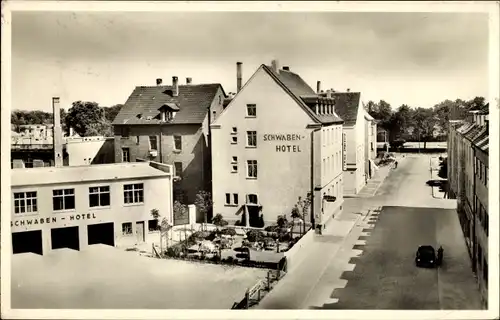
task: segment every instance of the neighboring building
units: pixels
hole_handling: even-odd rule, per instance
[[[469,253],[471,257],[473,269],[477,276],[483,302],[487,304],[488,266],[488,180],[489,170],[488,160],[489,138],[488,134],[489,130],[487,117],[488,111],[487,107],[483,110],[471,111],[469,118],[463,121],[450,120],[448,142],[448,190],[449,198],[457,198],[457,212]]]
[[[365,111],[365,136],[364,134],[365,140],[365,156],[364,154],[365,160],[365,180],[371,179],[373,177],[375,169],[375,165],[374,161],[377,156],[377,121]]]
[[[344,195],[355,195],[361,190],[366,183],[367,179],[366,166],[369,161],[366,157],[366,153],[365,146],[368,133],[366,132],[367,126],[366,122],[373,121],[364,108],[360,106],[360,92],[336,92],[332,94],[335,101],[335,110],[344,121],[343,128],[343,134],[345,135],[347,152],[346,167],[344,170]]]
[[[473,260],[475,264],[474,268],[476,272],[481,295],[484,304],[487,308],[488,296],[488,246],[489,224],[488,190],[489,180],[489,129],[487,112],[476,116],[479,123],[484,125],[483,129],[472,139],[474,166],[474,175],[473,186],[474,190],[473,194],[475,214],[475,219],[474,223],[475,227],[474,239],[475,251],[474,249],[475,257]]]
[[[143,159],[156,161],[173,165],[175,169],[174,198],[184,203],[193,203],[198,190],[211,190],[210,123],[217,117],[223,109],[223,103],[225,96],[224,90],[220,84],[192,84],[191,78],[186,78],[186,85],[179,85],[177,77],[173,77],[172,85],[162,85],[162,79],[157,79],[157,86],[140,86],[136,87],[116,117],[113,122],[115,138],[114,146],[115,162],[133,162]],[[197,217],[199,222],[203,217]]]
[[[115,141],[114,137],[93,136],[91,137],[70,137],[66,138],[66,148],[67,158],[65,158],[64,165],[73,166],[114,163],[115,158],[114,141]]]
[[[12,210],[11,219],[13,253],[31,252],[43,254],[53,249],[66,248],[81,250],[88,245],[100,243],[120,247],[150,241],[151,231],[157,237],[156,220],[152,221],[151,210],[158,209],[161,215],[172,222],[172,166],[144,162],[138,163],[109,164],[88,166],[23,169],[12,169],[11,174]]]
[[[286,215],[289,221],[291,212],[300,197],[304,199],[312,194],[312,211],[306,212],[305,220],[312,223],[318,228],[323,228],[328,219],[341,210],[343,201],[342,180],[343,155],[342,144],[342,119],[335,113],[334,100],[331,96],[324,97],[319,94],[320,83],[316,92],[297,74],[290,71],[289,67],[279,68],[276,59],[271,66],[261,65],[242,88],[241,83],[241,63],[237,63],[237,94],[212,125],[213,144],[212,161],[214,214],[220,214],[228,221],[254,227],[276,223],[278,215]]]
[[[55,166],[54,141],[58,147],[58,153],[62,153],[62,160],[60,164],[67,166],[73,166],[95,164],[114,163],[115,158],[114,149],[114,138],[98,136],[92,137],[80,137],[73,134],[72,128],[70,128],[71,135],[63,138],[59,121],[59,99],[54,97],[53,101],[54,123],[59,123],[59,125],[22,125],[20,134],[12,133],[11,156],[11,168],[25,168],[48,167]],[[59,134],[54,135],[54,132],[59,132]]]
[[[21,125],[21,134],[12,137],[11,146],[11,168],[23,168],[44,167],[62,165],[65,155],[64,146],[60,121],[60,101],[58,97],[52,97],[52,103],[54,118],[54,125]]]

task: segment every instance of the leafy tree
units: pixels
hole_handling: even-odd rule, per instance
[[[99,107],[96,102],[76,101],[72,105],[68,112],[67,116],[65,118],[65,123],[67,128],[73,128],[76,133],[82,137],[94,135],[109,135],[110,131],[110,123],[106,120],[103,108]]]
[[[432,109],[428,109],[419,107],[415,111],[415,113],[413,117],[413,121],[416,127],[417,134],[419,138],[419,141],[424,141],[424,150],[426,147],[426,143],[431,140],[434,136],[435,125],[437,121],[435,117]]]
[[[206,224],[208,221],[208,215],[211,210],[212,210],[213,204],[211,193],[203,190],[201,190],[196,194],[196,198],[194,202],[194,203],[198,210],[203,216],[204,217],[203,228],[206,229]]]
[[[111,107],[103,107],[106,120],[110,123],[112,123],[116,116],[119,112],[123,106],[123,104],[117,104]]]
[[[154,220],[156,220],[157,224],[157,228],[160,232],[160,252],[164,253],[163,252],[163,247],[162,249],[163,241],[163,237],[166,236],[167,244],[167,248],[164,249],[168,249],[168,233],[171,229],[173,227],[172,223],[168,221],[166,217],[163,217],[160,222],[161,215],[158,209],[152,209],[150,213]]]
[[[216,214],[212,220],[212,223],[218,227],[218,228],[221,227],[228,225],[228,223],[223,217],[221,214]]]

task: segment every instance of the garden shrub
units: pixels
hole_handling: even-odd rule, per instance
[[[262,231],[258,230],[251,230],[247,232],[247,240],[251,242],[254,242],[259,241],[264,238],[264,235]]]
[[[232,228],[225,228],[221,230],[220,233],[224,235],[235,236],[236,234],[236,230]]]

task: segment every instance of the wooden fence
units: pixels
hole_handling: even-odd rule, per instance
[[[267,275],[265,280],[259,280],[255,285],[251,287],[246,290],[244,298],[240,301],[234,303],[231,309],[248,309],[252,306],[258,304],[263,297],[268,292],[272,289],[274,283],[280,280],[284,277],[286,273],[284,270],[286,270],[286,258],[284,264],[280,264],[279,267],[273,270],[268,270]]]

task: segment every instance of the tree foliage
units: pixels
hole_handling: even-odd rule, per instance
[[[213,204],[212,197],[211,193],[203,190],[200,190],[196,195],[196,197],[194,203],[197,208],[198,211],[203,215],[205,225],[208,221],[208,215],[211,210],[212,210]]]
[[[212,223],[218,227],[222,227],[228,225],[228,223],[223,217],[221,214],[218,214],[214,216],[212,220]]]
[[[111,123],[124,105],[119,104],[109,107],[102,107],[94,102],[89,102],[75,101],[67,113],[62,107],[60,110],[60,116],[62,131],[69,135],[69,127],[71,127],[81,136],[89,136],[96,135],[111,136],[113,135]],[[11,124],[14,131],[19,132],[20,125],[41,124],[53,124],[53,113],[37,110],[30,111],[14,110],[11,114]]]
[[[378,126],[388,132],[389,141],[392,145],[398,141],[420,141],[424,142],[424,149],[427,141],[442,141],[447,135],[449,120],[455,120],[464,119],[468,116],[468,111],[483,109],[487,103],[483,97],[476,97],[467,101],[459,99],[453,101],[448,99],[441,102],[435,105],[431,108],[413,107],[404,104],[395,110],[391,108],[390,104],[382,100],[377,103],[369,100],[364,106],[367,112],[373,117],[379,121]]]

